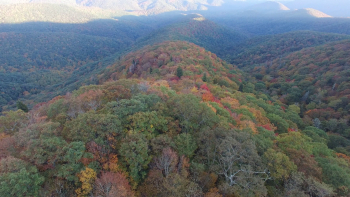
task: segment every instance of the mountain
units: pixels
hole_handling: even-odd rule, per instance
[[[113,39],[102,37],[92,36],[70,33],[42,33],[37,32],[33,33],[0,33],[0,41],[2,44],[0,51],[0,57],[2,60],[0,64],[0,87],[2,94],[0,94],[0,106],[3,107],[9,104],[15,103],[18,98],[26,98],[28,101],[33,100],[36,102],[43,99],[47,96],[51,86],[56,85],[65,81],[72,75],[73,71],[78,70],[86,64],[103,59],[116,53],[121,51],[126,44]],[[40,98],[34,96],[42,91],[46,94]]]
[[[186,41],[194,43],[206,49],[221,56],[225,48],[236,45],[241,42],[247,39],[247,37],[239,32],[233,31],[229,29],[223,27],[205,18],[201,15],[197,14],[189,14],[181,17],[178,22],[175,22],[170,25],[164,27],[157,30],[153,32],[149,35],[138,40],[136,45],[139,46],[151,45],[157,43],[169,40],[173,41],[178,40]]]
[[[329,15],[337,17],[350,17],[350,15],[348,11],[348,9],[350,6],[350,2],[346,0],[335,0],[331,1],[327,0],[295,0],[291,1],[285,1],[284,4],[285,4],[292,9],[293,9],[313,8],[319,10]]]
[[[283,11],[272,14],[270,13],[263,14],[256,11],[249,11],[226,15],[224,14],[219,16],[213,15],[203,15],[207,18],[219,24],[232,29],[246,34],[249,36],[268,35],[285,33],[293,31],[307,30],[314,31],[345,34],[350,34],[350,19],[346,18],[326,17],[326,15],[312,13],[304,9],[305,10],[297,10]]]
[[[318,10],[310,8],[305,8],[307,9],[300,9],[293,11],[287,15],[290,17],[304,17],[309,16],[319,18],[329,18],[333,16],[331,16],[326,14]]]
[[[100,75],[100,83],[81,87],[75,91],[37,105],[28,114],[21,110],[6,112],[0,118],[0,178],[1,182],[0,193],[5,197],[13,194],[39,196],[112,195],[117,194],[123,197],[146,196],[270,196],[299,193],[305,196],[340,196],[347,193],[350,186],[350,173],[346,149],[349,141],[341,137],[344,148],[342,154],[329,148],[338,143],[340,138],[324,131],[301,119],[298,114],[299,107],[294,104],[286,105],[259,90],[258,84],[249,78],[244,78],[236,67],[225,62],[203,48],[187,42],[179,41],[156,44],[131,53],[118,60]],[[346,42],[338,44],[341,49],[346,46]],[[15,185],[9,184],[18,179]]]
[[[105,10],[98,8],[91,8],[77,7],[60,4],[36,3],[23,3],[21,4],[0,5],[0,23],[12,23],[35,22],[45,22],[68,23],[82,23],[87,22],[93,20],[105,18],[110,18],[122,15],[126,15],[126,13],[122,11],[117,11]]]
[[[283,57],[293,52],[298,51],[302,49],[314,46],[326,44],[326,43],[336,41],[350,39],[350,36],[338,34],[323,33],[310,31],[297,31],[281,34],[270,35],[264,36],[260,36],[246,40],[238,45],[233,47],[226,51],[226,57],[223,59],[226,59],[233,64],[244,70],[250,70],[256,66],[263,65],[271,63],[274,59]]]
[[[350,116],[350,82],[349,75],[350,61],[349,57],[350,53],[350,39],[335,42],[320,46],[307,48],[290,54],[281,58],[276,58],[268,65],[254,68],[251,72],[263,77],[261,80],[268,84],[268,92],[284,103],[290,104],[295,103],[300,103],[302,109],[301,113],[304,117],[304,121],[320,121],[319,127],[327,131],[337,133],[345,137],[350,137],[350,122],[348,121]],[[334,123],[334,127],[330,126]]]
[[[179,80],[174,75],[177,67],[174,65],[181,65],[184,73],[184,76],[191,75],[191,77],[199,77],[205,73],[206,73],[208,78],[213,78],[218,75],[216,72],[220,73],[221,79],[216,79],[217,83],[221,83],[225,84],[229,87],[238,88],[237,82],[242,79],[242,75],[239,70],[231,65],[227,64],[217,57],[216,54],[210,52],[191,43],[182,41],[172,42],[168,41],[155,45],[146,47],[138,51],[130,53],[121,59],[121,61],[108,67],[101,76],[101,81],[113,80],[126,77],[131,77],[141,79],[146,79],[149,77],[154,77],[158,76],[163,79],[172,80]]]
[[[279,2],[273,1],[268,1],[261,3],[251,6],[245,9],[250,10],[262,12],[269,12],[284,11],[291,10],[288,7],[283,4]]]
[[[54,4],[62,4],[75,7],[77,6],[88,7],[100,8],[106,10],[113,10],[126,11],[131,12],[135,14],[147,14],[145,15],[153,14],[157,14],[170,11],[179,10],[183,11],[192,10],[204,10],[208,9],[207,6],[218,6],[222,5],[223,1],[221,0],[194,0],[190,1],[180,0],[171,1],[165,0],[157,0],[153,1],[149,0],[132,0],[128,1],[122,0],[69,0],[64,1],[52,0],[13,0],[15,1],[1,0],[0,4],[7,4],[26,3],[35,4],[39,3]]]

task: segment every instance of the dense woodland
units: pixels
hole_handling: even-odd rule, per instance
[[[103,37],[90,36],[71,33],[9,33],[1,33],[0,38],[1,45],[0,54],[1,61],[0,66],[0,90],[3,94],[0,95],[0,105],[2,106],[10,103],[14,103],[18,98],[32,94],[36,94],[44,90],[49,86],[59,83],[65,80],[71,75],[73,71],[77,70],[84,65],[91,62],[97,61],[116,53],[128,44],[116,40]]]
[[[350,20],[346,18],[317,18],[304,10],[261,14],[257,11],[235,13],[195,11],[200,14],[174,12],[151,16],[133,16],[123,13],[103,12],[99,9],[71,8],[57,14],[57,18],[52,18],[57,5],[41,4],[42,8],[33,13],[32,17],[40,16],[44,22],[31,22],[26,14],[31,14],[33,7],[18,6],[5,13],[12,13],[11,24],[0,23],[0,196],[66,196],[127,197],[131,196],[243,197],[258,196],[281,197],[346,197],[350,194]],[[159,13],[160,7],[192,9],[194,4],[183,5],[166,2],[172,5],[156,4],[147,13]],[[88,3],[84,1],[66,0],[66,3]],[[102,0],[93,2],[100,7],[113,4],[101,4]],[[142,9],[148,10],[146,0]]]
[[[267,196],[347,196],[350,186],[350,177],[349,158],[346,154],[338,153],[326,145],[332,139],[326,132],[303,120],[299,115],[300,107],[294,104],[285,105],[248,85],[239,88],[242,76],[233,65],[227,64],[211,53],[195,45],[184,42],[168,42],[149,47],[124,57],[120,64],[128,64],[121,68],[118,64],[113,65],[101,77],[101,85],[84,86],[73,92],[63,96],[59,96],[48,102],[38,104],[28,114],[21,110],[8,112],[0,118],[1,130],[0,193],[4,196]]]
[[[350,106],[350,77],[350,61],[349,57],[350,53],[350,41],[346,40],[318,47],[308,48],[291,54],[283,58],[277,59],[263,66],[257,66],[253,69],[256,77],[260,82],[258,83],[267,87],[266,91],[270,96],[274,97],[284,104],[290,104],[297,103],[301,109],[300,114],[306,122],[312,123],[317,127],[332,133],[329,144],[333,148],[337,147],[338,152],[349,154],[350,140],[346,139],[350,137],[350,124],[349,120]]]

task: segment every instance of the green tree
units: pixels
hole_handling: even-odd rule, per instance
[[[202,78],[202,81],[205,82],[207,82],[207,74],[205,72]]]
[[[280,133],[284,133],[288,132],[289,125],[284,119],[279,116],[275,114],[268,114],[267,117],[271,122],[272,123],[277,127],[277,132]]]
[[[17,108],[20,110],[22,110],[27,113],[28,111],[29,113],[29,110],[27,106],[23,103],[20,101],[18,101],[17,104]]]
[[[86,153],[85,152],[85,144],[82,142],[73,142],[62,148],[64,149],[63,150],[63,155],[62,159],[58,162],[57,176],[65,179],[69,181],[73,181],[77,182],[79,180],[78,179],[75,175],[80,172],[83,168],[84,166],[80,161]]]
[[[181,78],[183,75],[183,69],[179,66],[177,69],[176,76],[177,74],[177,77]]]
[[[219,121],[219,120],[214,111],[208,107],[208,105],[200,102],[200,99],[193,95],[189,94],[183,95],[177,95],[171,99],[168,103],[168,107],[173,110],[173,114],[180,120],[180,124],[182,127],[183,132],[188,132],[195,131],[205,126],[212,126]]]
[[[243,88],[243,92],[248,93],[253,93],[255,88],[255,85],[252,83],[248,82]]]
[[[138,183],[143,179],[144,179],[147,173],[146,170],[152,158],[149,154],[149,147],[148,142],[144,134],[131,134],[126,138],[125,142],[123,142],[120,149],[120,153],[126,163],[128,170],[130,175],[136,183]]]
[[[176,148],[180,156],[184,155],[189,158],[191,158],[194,154],[194,153],[197,148],[196,142],[195,141],[191,134],[187,133],[183,133],[175,137],[175,142]]]
[[[0,116],[0,133],[5,132],[3,133],[10,134],[12,134],[11,135],[19,131],[19,129],[25,126],[29,123],[29,119],[27,115],[24,111],[20,110],[16,110],[18,111],[13,111],[3,112],[4,116]]]
[[[276,179],[283,180],[289,177],[289,175],[293,172],[297,170],[297,166],[291,161],[290,160],[288,156],[283,153],[275,151],[274,149],[270,149],[265,152],[265,153],[263,157],[263,160],[267,165],[272,177]]]
[[[44,177],[41,176],[35,166],[31,166],[22,160],[11,157],[9,157],[2,160],[0,164],[0,195],[4,197],[10,197],[14,196],[18,197],[25,196],[38,196],[41,186],[44,182]]]
[[[130,122],[129,128],[134,131],[137,132],[144,133],[147,138],[149,139],[154,138],[157,134],[166,132],[168,129],[167,125],[168,121],[163,117],[159,115],[156,111],[151,111],[153,112],[140,112],[136,113],[128,118]]]
[[[238,91],[243,92],[244,86],[242,82],[239,87]]]
[[[344,186],[350,190],[350,172],[349,168],[346,168],[342,167],[343,163],[339,160],[335,158],[326,158],[318,157],[316,159],[322,169],[323,179],[324,182],[331,185],[335,188],[339,188]]]
[[[69,139],[77,141],[81,141],[86,143],[92,141],[92,140],[101,145],[107,145],[109,141],[108,142],[108,137],[112,136],[112,135],[116,136],[121,135],[122,130],[121,126],[121,122],[120,122],[118,117],[114,115],[110,114],[97,114],[93,110],[87,113],[81,114],[75,119],[65,124],[65,128],[64,130],[65,136]]]

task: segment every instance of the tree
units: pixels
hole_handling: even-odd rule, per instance
[[[238,91],[243,92],[243,91],[244,86],[242,82],[239,87]]]
[[[168,122],[165,118],[160,115],[155,111],[151,111],[153,112],[138,112],[133,115],[129,116],[128,119],[130,122],[130,130],[132,130],[136,132],[144,133],[148,139],[152,138],[156,135],[160,133],[164,133],[168,130],[167,126]]]
[[[171,99],[168,103],[169,109],[173,109],[174,115],[180,120],[180,124],[183,132],[188,132],[195,131],[200,128],[204,126],[211,126],[218,122],[218,118],[213,110],[208,107],[206,103],[201,103],[199,99],[195,96],[190,94],[183,95],[177,95]]]
[[[101,145],[104,144],[108,144],[108,137],[121,135],[122,128],[121,127],[121,123],[118,117],[114,115],[110,114],[98,114],[92,110],[87,113],[81,114],[75,119],[65,124],[64,132],[66,137],[71,140],[82,141],[86,143],[92,141],[92,140]]]
[[[119,172],[115,173],[111,172],[102,172],[100,177],[95,180],[94,187],[94,192],[96,196],[105,197],[133,197],[134,195],[132,191],[128,181],[125,176],[125,175]]]
[[[297,196],[302,197],[314,196],[325,197],[329,197],[334,196],[334,193],[332,188],[328,185],[324,183],[321,183],[315,180],[311,177],[310,178],[306,178],[303,173],[297,172],[295,172],[291,174],[291,176],[285,181],[284,186],[284,195],[282,196],[291,197]]]
[[[147,169],[152,157],[149,154],[148,142],[145,137],[144,134],[130,134],[122,144],[120,149],[120,153],[127,165],[128,169],[130,175],[136,183],[138,183],[143,179],[144,179],[146,175],[146,171],[145,170]]]
[[[289,132],[291,133],[286,133],[278,135],[276,139],[277,139],[277,145],[280,149],[286,153],[287,149],[292,149],[301,150],[301,149],[306,151],[309,153],[311,153],[313,148],[311,142],[311,138],[299,132]]]
[[[28,144],[25,151],[24,150],[23,154],[28,157],[29,161],[37,165],[52,166],[58,161],[63,152],[62,147],[66,146],[68,144],[62,138],[48,133],[44,134],[43,134],[37,139],[31,139]]]
[[[263,183],[270,178],[268,174],[267,170],[262,163],[260,157],[257,153],[254,141],[253,141],[248,133],[233,131],[229,131],[226,135],[216,146],[216,163],[210,167],[225,178],[228,185],[237,189],[243,196],[258,195],[266,195],[266,189]]]
[[[268,114],[267,116],[274,125],[275,126],[277,127],[277,131],[275,132],[280,133],[284,133],[288,132],[289,125],[284,119],[279,116],[275,114]]]
[[[174,172],[177,166],[178,162],[178,156],[176,152],[175,152],[170,148],[164,148],[162,154],[156,158],[155,159],[154,164],[155,162],[155,167],[162,172],[165,177],[167,177],[169,174]]]
[[[71,143],[64,147],[63,148],[63,156],[59,162],[59,164],[57,167],[57,176],[65,179],[69,181],[78,181],[76,176],[75,175],[80,172],[83,168],[84,167],[82,163],[80,161],[83,157],[85,153],[85,146],[83,142],[71,142]]]
[[[39,173],[35,166],[31,166],[22,160],[11,157],[6,158],[1,160],[0,167],[0,195],[6,197],[19,196],[17,197],[24,196],[38,196],[41,186],[44,182],[45,179]]]
[[[177,74],[177,77],[181,78],[183,75],[183,69],[179,66],[177,69],[176,76]]]
[[[192,135],[188,133],[183,133],[175,137],[175,142],[176,148],[178,152],[181,156],[184,155],[189,158],[191,158],[194,154],[194,153],[197,148],[196,142],[195,141]]]
[[[316,160],[321,168],[322,168],[323,181],[326,183],[331,185],[336,189],[343,187],[346,187],[349,192],[350,189],[350,171],[346,168],[341,167],[342,164],[341,164],[339,159],[335,158],[325,158],[317,157]]]
[[[248,82],[243,88],[243,92],[248,93],[253,93],[255,89],[255,85],[252,83]]]
[[[205,82],[207,82],[207,74],[205,72],[202,78],[202,81]]]
[[[268,149],[265,153],[263,157],[264,162],[266,163],[270,172],[272,177],[278,180],[284,180],[288,178],[291,173],[297,170],[297,168],[295,164],[291,161],[290,160],[288,156],[283,153],[275,151],[274,149]]]
[[[96,178],[96,173],[93,169],[86,167],[86,169],[78,174],[79,180],[82,183],[81,188],[78,188],[76,191],[78,197],[81,197],[86,196],[92,192],[93,188],[93,184]]]
[[[318,180],[321,180],[322,178],[322,169],[319,167],[317,162],[313,156],[308,153],[304,150],[300,149],[300,150],[291,149],[287,149],[287,153],[289,157],[297,167],[299,172],[300,172],[304,173],[306,177],[313,177]]]
[[[29,110],[27,106],[23,103],[20,101],[17,102],[17,107],[18,109],[23,111],[27,113],[28,111],[29,113]]]
[[[300,114],[300,107],[294,104],[293,105],[289,105],[288,108],[288,110],[290,110],[298,114]]]
[[[164,181],[162,184],[162,188],[163,188],[160,193],[160,196],[167,196],[171,197],[184,196],[195,197],[199,197],[203,196],[203,194],[200,187],[195,183],[176,173],[173,173],[164,179]]]
[[[18,111],[13,111],[3,112],[4,116],[0,116],[0,133],[3,133],[12,135],[17,132],[18,132],[20,128],[24,127],[29,123],[29,119],[27,114],[24,111],[20,110],[16,110]]]
[[[322,124],[320,120],[318,118],[314,118],[316,119],[313,119],[313,126],[319,129],[321,129],[321,124]]]

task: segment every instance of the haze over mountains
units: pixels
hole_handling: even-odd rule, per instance
[[[225,10],[225,9],[236,10],[253,10],[266,11],[270,12],[274,10],[290,10],[312,8],[320,11],[332,16],[341,17],[350,17],[349,13],[347,11],[350,5],[350,2],[346,0],[336,0],[332,1],[326,0],[292,0],[276,2],[278,1],[268,1],[264,2],[255,0],[238,1],[234,0],[193,0],[189,1],[179,0],[174,1],[164,0],[132,0],[128,1],[122,0],[63,0],[65,1],[54,0],[0,0],[0,4],[5,5],[23,3],[40,3],[59,4],[63,4],[76,7],[77,6],[81,7],[98,8],[110,10],[127,11],[130,13],[143,15],[156,14],[164,12],[177,10],[181,11],[198,10],[208,10],[219,8]]]

